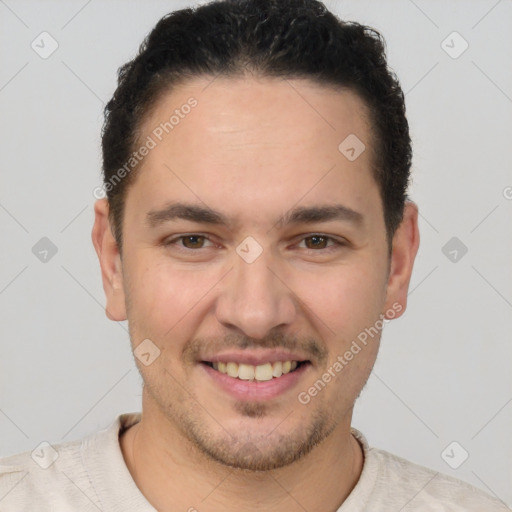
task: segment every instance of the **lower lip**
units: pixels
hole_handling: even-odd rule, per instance
[[[200,363],[200,365],[211,379],[221,388],[234,398],[240,400],[259,401],[270,400],[292,389],[310,366],[310,363],[306,363],[299,366],[295,371],[285,374],[277,378],[273,378],[269,381],[243,380],[231,377],[216,370],[204,363]]]

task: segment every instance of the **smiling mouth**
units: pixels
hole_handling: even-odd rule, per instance
[[[269,381],[274,379],[278,379],[284,375],[292,373],[302,366],[311,363],[308,361],[279,361],[272,363],[269,362],[255,366],[248,364],[232,362],[213,362],[203,361],[201,362],[219,372],[235,379],[250,381]]]

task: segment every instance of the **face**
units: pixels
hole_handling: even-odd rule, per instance
[[[402,314],[415,251],[414,228],[397,231],[393,255],[389,259],[383,212],[378,186],[371,174],[372,141],[365,106],[353,92],[331,90],[304,80],[210,78],[187,82],[164,97],[143,124],[141,140],[156,142],[138,167],[136,180],[127,192],[123,230],[124,241],[122,262],[104,220],[106,203],[97,202],[96,244],[102,265],[108,315],[114,320],[128,319],[133,348],[144,342],[145,362],[135,359],[144,381],[144,414],[174,427],[211,459],[242,469],[268,469],[286,466],[305,454],[335,430],[349,427],[354,403],[367,379],[377,354],[383,319]],[[367,147],[355,160],[351,151],[338,147],[352,133]],[[177,109],[177,116],[167,134],[161,127]]]

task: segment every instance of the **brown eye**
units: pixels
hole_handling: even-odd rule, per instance
[[[200,235],[189,235],[181,237],[181,238],[183,246],[189,249],[195,249],[202,248],[202,247],[204,243],[205,237]]]
[[[184,253],[190,254],[194,250],[199,253],[199,250],[211,248],[215,247],[215,245],[207,235],[197,234],[192,233],[192,234],[181,235],[166,240],[162,242],[163,246]]]
[[[327,247],[327,242],[329,238],[324,236],[314,235],[315,236],[310,236],[304,239],[305,241],[306,247],[309,249],[323,249]]]

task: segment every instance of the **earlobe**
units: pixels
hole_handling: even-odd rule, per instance
[[[94,204],[95,216],[95,220],[92,232],[92,241],[99,259],[101,270],[104,291],[106,298],[106,314],[109,319],[116,321],[121,321],[126,320],[125,298],[123,280],[122,265],[118,246],[112,234],[111,228],[108,216],[109,210],[108,199],[100,199]]]
[[[396,318],[402,315],[406,308],[409,285],[415,259],[419,246],[418,211],[417,205],[411,201],[407,201],[405,205],[403,219],[400,225],[394,234],[393,241],[389,275],[388,277],[386,299],[386,307],[385,311],[391,311],[391,317],[384,313],[387,318]]]

